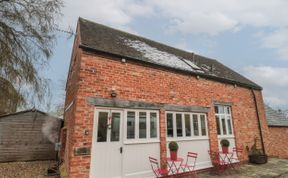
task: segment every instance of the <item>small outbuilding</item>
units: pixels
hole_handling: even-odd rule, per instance
[[[62,120],[56,117],[51,116],[41,111],[35,109],[25,110],[26,111],[16,112],[11,114],[1,115],[0,118],[0,162],[19,161],[49,160],[52,160],[56,158],[57,153],[55,150],[55,143],[58,142],[59,133],[61,126]]]
[[[277,111],[266,105],[265,106],[266,115],[269,131],[269,142],[268,151],[270,156],[273,156],[281,158],[288,158],[288,144],[287,140],[288,130],[288,120],[286,117],[285,113],[280,110]]]

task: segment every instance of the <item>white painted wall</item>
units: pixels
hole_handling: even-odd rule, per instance
[[[130,144],[124,144],[123,149],[123,177],[128,178],[140,178],[155,177],[153,172],[152,171],[150,163],[148,157],[150,156],[155,158],[158,159],[158,160],[160,164],[160,144],[161,143],[158,142],[154,143],[150,143]]]
[[[218,136],[218,145],[219,151],[222,151],[222,148],[220,143],[222,139],[227,139],[230,143],[230,145],[228,149],[229,149],[229,152],[233,152],[233,148],[236,147],[235,138],[234,136]],[[237,155],[235,154],[233,154],[233,158],[237,158]]]
[[[178,153],[178,157],[184,158],[184,162],[186,159],[188,151],[189,152],[193,152],[198,153],[198,158],[197,158],[195,170],[203,169],[205,168],[212,167],[209,154],[208,155],[208,151],[210,148],[209,143],[209,139],[207,138],[200,138],[202,139],[184,140],[174,140],[178,143],[179,147]],[[167,157],[170,157],[170,152],[168,146],[168,145],[171,140],[168,140],[167,143]]]

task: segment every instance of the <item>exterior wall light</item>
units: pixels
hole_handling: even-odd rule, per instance
[[[117,97],[117,93],[115,89],[112,89],[111,93],[111,97]]]

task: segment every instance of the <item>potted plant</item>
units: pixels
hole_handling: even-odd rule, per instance
[[[226,139],[222,139],[220,142],[222,148],[222,152],[224,153],[228,153],[228,150],[230,149],[228,149],[230,145],[230,142]]]
[[[261,149],[257,149],[256,146],[256,142],[251,148],[249,152],[249,161],[250,163],[259,164],[263,164],[267,163],[268,159],[268,156],[267,155],[263,153]],[[249,151],[249,146],[248,149]]]
[[[168,146],[170,151],[170,156],[172,160],[177,160],[177,154],[178,148],[179,148],[177,143],[175,141],[171,141]]]

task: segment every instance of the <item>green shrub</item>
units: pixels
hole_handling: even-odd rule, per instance
[[[220,143],[222,147],[229,147],[230,143],[227,139],[222,139]]]
[[[178,145],[175,141],[171,141],[169,144],[169,146],[168,146],[170,151],[177,151],[178,149]]]

